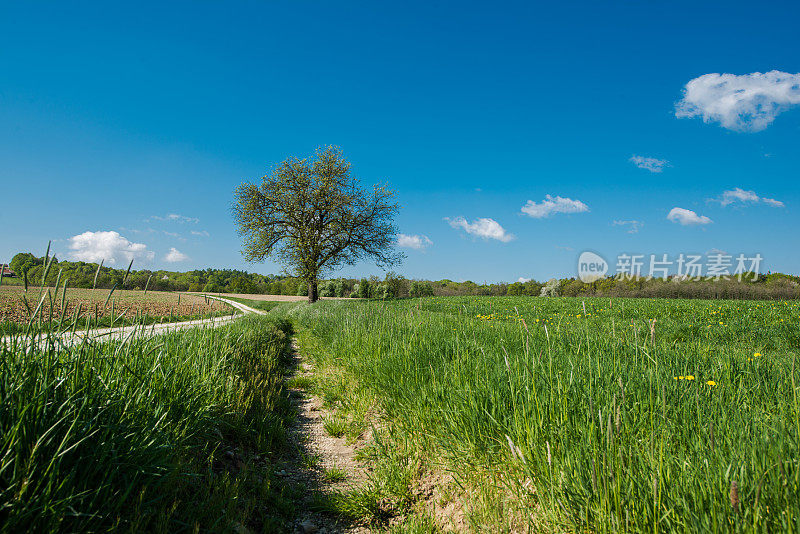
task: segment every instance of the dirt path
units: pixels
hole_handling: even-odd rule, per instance
[[[307,296],[283,295],[251,294],[229,293],[215,293],[214,295],[224,298],[237,298],[249,300],[264,301],[291,302],[298,302],[307,301]],[[361,300],[361,299],[345,297],[318,297],[322,300]],[[192,295],[204,295],[211,296],[210,294],[201,292],[184,292],[185,294]]]
[[[306,534],[366,534],[372,532],[368,528],[339,519],[329,514],[313,511],[309,508],[319,496],[346,492],[365,483],[367,479],[365,467],[356,460],[357,445],[348,444],[344,437],[338,438],[330,436],[325,430],[324,421],[330,414],[322,405],[321,399],[303,390],[291,388],[290,395],[296,416],[288,431],[289,452],[280,473],[291,485],[304,485],[308,490],[305,499],[298,507],[300,513],[294,522],[295,532]],[[292,366],[296,377],[310,376],[313,370],[310,364],[297,350],[297,346],[293,341]]]

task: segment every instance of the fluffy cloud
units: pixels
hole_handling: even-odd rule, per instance
[[[199,219],[178,214],[172,213],[163,217],[159,216],[152,216],[148,219],[157,221],[166,222],[190,223],[196,224],[199,223]]]
[[[168,253],[164,257],[164,261],[172,263],[187,261],[189,257],[175,248],[171,247]]]
[[[638,233],[639,229],[645,224],[643,222],[636,220],[614,220],[612,224],[615,226],[619,226],[628,227],[627,233],[632,234]]]
[[[644,169],[654,173],[658,173],[662,172],[663,168],[669,166],[669,161],[650,157],[646,157],[634,155],[628,160],[640,169]]]
[[[712,73],[703,75],[688,82],[685,87],[683,97],[676,105],[676,117],[702,117],[705,123],[717,122],[724,128],[737,131],[754,132],[762,130],[769,126],[779,114],[794,105],[800,104],[800,73],[794,74],[778,71],[763,73],[758,72],[742,75]]]
[[[490,218],[478,218],[473,223],[469,223],[464,217],[457,217],[452,219],[444,218],[453,228],[462,229],[468,234],[487,239],[495,239],[505,243],[515,239],[514,235],[507,233],[505,229],[496,221]]]
[[[668,214],[667,219],[685,226],[690,225],[705,225],[714,222],[706,216],[702,216],[691,210],[688,210],[683,208],[675,207]]]
[[[588,206],[579,200],[575,200],[558,196],[554,197],[548,194],[542,202],[538,203],[528,200],[525,206],[521,207],[522,212],[534,218],[543,218],[555,213],[572,213],[589,212]]]
[[[189,233],[191,233],[191,235],[202,237],[208,237],[210,236],[209,232],[204,230],[200,231],[195,231],[193,230]]]
[[[744,190],[738,187],[731,190],[724,191],[718,198],[709,200],[718,202],[723,206],[725,206],[736,203],[763,203],[773,207],[784,207],[784,203],[775,199],[760,197],[752,190]]]
[[[519,277],[517,281],[517,282],[522,283],[526,283],[532,280],[531,278]]]
[[[119,261],[128,262],[136,259],[149,261],[154,258],[154,252],[147,250],[146,244],[138,243],[133,243],[115,231],[106,231],[94,232],[88,231],[67,240],[71,256],[74,260],[97,263],[103,260],[107,263],[114,264]]]
[[[432,245],[432,241],[425,235],[414,235],[398,234],[397,241],[397,246],[418,250],[422,250],[428,246]]]

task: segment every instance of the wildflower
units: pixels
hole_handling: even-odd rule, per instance
[[[761,353],[756,353],[755,352],[754,357],[761,357]]]
[[[686,375],[686,380],[694,380],[695,378],[695,376],[693,375],[688,375],[687,377]]]
[[[712,386],[716,386],[717,384],[716,382],[712,380],[708,380],[706,383],[707,385]]]

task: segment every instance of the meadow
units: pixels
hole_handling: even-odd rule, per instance
[[[318,375],[312,387],[337,413],[336,427],[353,438],[372,429],[377,444],[363,452],[376,468],[370,486],[346,495],[333,495],[325,506],[381,524],[389,514],[411,516],[410,531],[432,531],[444,522],[439,512],[449,500],[456,504],[471,529],[499,531],[589,531],[662,532],[797,531],[800,526],[800,431],[797,358],[800,347],[800,303],[793,301],[715,301],[585,298],[475,297],[437,297],[389,302],[320,302],[312,306],[282,304],[275,312],[292,320],[299,331],[300,348],[313,359]],[[438,473],[454,477],[453,494],[437,503],[426,502],[414,488]]]
[[[293,503],[276,481],[273,463],[285,440],[285,421],[290,412],[284,388],[284,372],[291,331],[289,323],[269,317],[247,317],[218,328],[197,328],[150,338],[135,337],[124,342],[95,343],[88,341],[63,348],[54,338],[14,334],[0,344],[0,532],[185,532],[272,531],[279,530]]]

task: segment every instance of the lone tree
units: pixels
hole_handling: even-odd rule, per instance
[[[271,256],[308,283],[308,302],[318,301],[317,283],[320,276],[343,265],[351,265],[362,259],[373,259],[381,268],[401,263],[403,255],[394,251],[397,230],[392,221],[400,206],[394,200],[394,192],[382,186],[375,186],[371,192],[360,189],[358,181],[350,175],[350,164],[343,156],[340,148],[333,146],[317,148],[313,159],[288,158],[264,178],[261,184],[244,183],[236,189],[232,211],[239,233],[243,238],[243,254],[248,262],[261,262]]]

